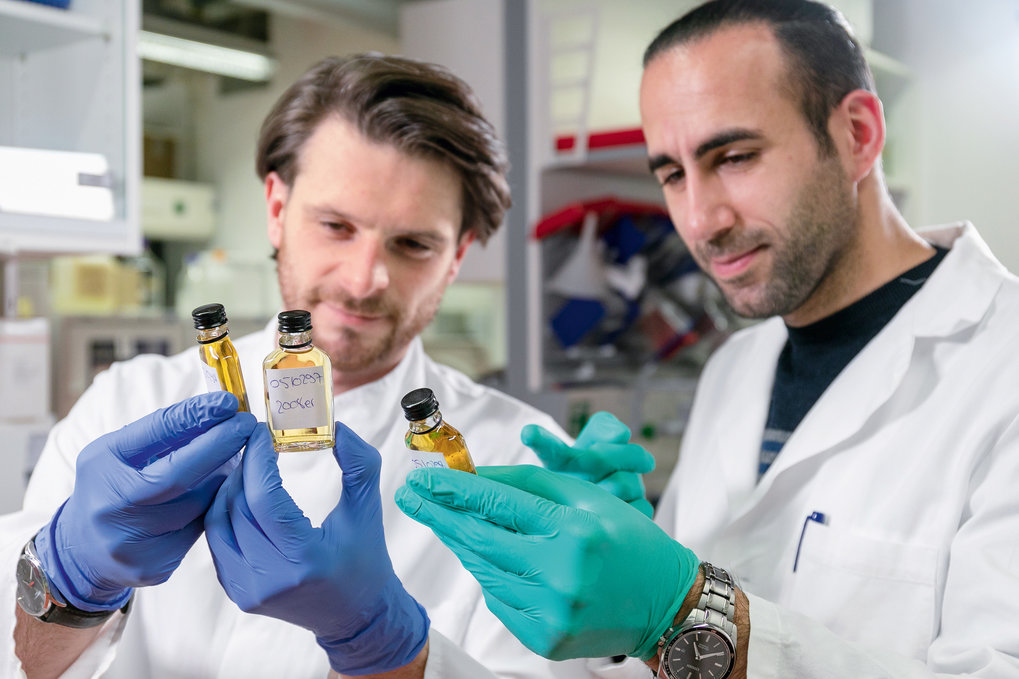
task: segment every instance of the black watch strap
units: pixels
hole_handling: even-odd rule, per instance
[[[41,561],[35,550],[34,536],[25,546],[20,558],[18,571],[19,587],[33,590],[38,593],[33,599],[46,608],[41,613],[35,605],[25,606],[19,593],[18,603],[25,612],[40,621],[77,629],[91,628],[101,625],[119,610],[126,614],[130,607],[133,594],[122,608],[109,611],[87,611],[76,607],[67,601],[51,583],[43,570]]]
[[[102,624],[112,616],[117,610],[92,612],[79,609],[68,603],[63,606],[55,604],[48,611],[36,619],[40,621],[77,629],[91,628]],[[130,604],[130,599],[128,603],[120,610],[126,612]]]

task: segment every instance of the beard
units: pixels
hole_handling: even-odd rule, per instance
[[[732,253],[747,252],[764,244],[769,247],[772,259],[771,270],[764,273],[752,270],[737,278],[721,282],[715,281],[729,305],[740,316],[755,319],[786,315],[801,307],[831,277],[856,237],[857,213],[847,177],[837,157],[822,158],[812,179],[800,189],[790,214],[784,236],[771,230],[750,227],[730,230],[709,241],[691,248],[693,256],[704,271],[710,271],[708,264],[712,258]]]
[[[302,290],[298,278],[300,263],[287,256],[286,247],[281,247],[277,255],[277,270],[281,296],[287,309],[306,309],[312,313],[312,336],[314,345],[329,356],[334,371],[351,374],[390,368],[397,362],[411,341],[423,331],[436,314],[446,286],[441,285],[420,299],[414,307],[408,307],[403,300],[388,297],[385,292],[369,298],[357,299],[341,290],[329,290],[320,284]],[[353,314],[364,315],[380,318],[379,326],[369,330],[322,322],[316,317],[316,309],[323,301]]]

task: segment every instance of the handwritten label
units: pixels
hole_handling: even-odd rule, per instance
[[[414,469],[430,467],[449,468],[447,463],[443,454],[438,452],[430,452],[411,450],[410,453],[410,459]]]
[[[211,392],[223,390],[223,386],[221,385],[217,371],[215,367],[210,366],[201,360],[200,364],[207,387],[208,392]]]
[[[271,425],[275,429],[293,429],[312,428],[332,425],[328,420],[328,406],[325,402],[324,371],[322,367],[271,369],[265,371],[265,382],[268,395],[268,413]]]

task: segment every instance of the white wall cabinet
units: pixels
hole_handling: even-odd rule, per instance
[[[131,253],[139,251],[138,189],[140,174],[139,66],[135,46],[139,17],[135,0],[74,0],[67,10],[21,0],[0,0],[0,146],[102,154],[108,165],[114,205],[113,219],[104,220],[52,217],[5,211],[0,204],[0,255],[96,252]]]

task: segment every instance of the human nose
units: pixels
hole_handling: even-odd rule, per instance
[[[685,227],[685,238],[693,242],[708,242],[732,228],[736,221],[736,215],[725,188],[717,176],[699,177],[695,175],[687,177],[685,217],[682,221]]]
[[[360,299],[367,298],[385,289],[389,283],[389,278],[383,245],[377,240],[373,238],[362,238],[357,242],[343,268],[345,288],[350,295]]]

